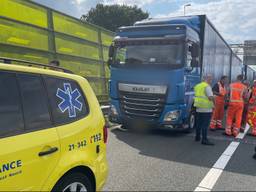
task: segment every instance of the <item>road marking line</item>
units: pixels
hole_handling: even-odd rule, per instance
[[[110,105],[102,105],[101,108],[101,109],[105,110],[103,109],[109,109],[110,107]]]
[[[211,190],[217,181],[220,175],[222,174],[223,170],[221,169],[211,168],[210,170],[205,177],[201,182],[199,185],[199,187],[201,187]]]
[[[198,186],[194,191],[211,191],[219,178],[224,170],[226,166],[230,160],[232,156],[238,147],[240,143],[240,141],[234,141],[229,144],[229,145],[216,162],[203,179]],[[235,138],[242,140],[245,136],[249,129],[250,128],[248,124],[247,125],[245,130],[244,133],[239,133],[239,135]]]
[[[207,189],[202,187],[198,187],[194,190],[197,192],[198,190],[198,192],[203,191],[210,191],[210,189]]]
[[[214,165],[213,168],[219,169],[223,170],[225,168],[231,157],[232,156],[222,155],[217,161]]]
[[[231,156],[232,156],[235,151],[240,143],[238,142],[233,141],[233,143],[232,141],[223,153],[222,155]]]
[[[239,139],[243,139],[248,131],[250,127],[247,123],[246,129],[245,127],[244,133],[239,133],[237,137],[235,138]]]
[[[223,170],[225,168],[234,152],[235,152],[240,143],[238,142],[232,141],[234,142],[231,142],[224,152],[222,154],[220,157],[216,162],[213,167],[214,168],[221,169]]]

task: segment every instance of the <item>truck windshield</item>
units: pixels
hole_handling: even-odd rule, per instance
[[[119,66],[127,67],[147,65],[147,66],[151,65],[155,66],[156,64],[157,66],[162,65],[167,66],[173,68],[177,68],[182,67],[183,59],[182,55],[183,51],[183,47],[181,43],[179,44],[173,44],[175,43],[170,44],[157,42],[138,43],[116,44],[116,50],[114,60],[114,65]]]

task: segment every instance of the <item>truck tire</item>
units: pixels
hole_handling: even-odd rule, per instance
[[[195,123],[196,115],[195,117],[196,113],[194,109],[192,110],[191,111],[189,118],[189,129],[192,130],[195,128]]]
[[[188,123],[188,128],[184,131],[187,133],[191,133],[195,128],[195,120],[196,116],[195,118],[196,112],[194,108],[192,109],[191,110],[188,120],[187,125]]]
[[[54,187],[52,191],[61,192],[78,191],[76,192],[85,191],[94,191],[93,186],[91,182],[88,177],[84,174],[80,173],[72,173],[67,175],[62,178],[57,183]]]

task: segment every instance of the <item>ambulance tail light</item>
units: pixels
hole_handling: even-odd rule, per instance
[[[104,143],[107,143],[108,137],[108,129],[106,125],[104,125],[103,130],[103,135]]]

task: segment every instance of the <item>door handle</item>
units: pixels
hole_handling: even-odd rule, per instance
[[[39,152],[38,156],[39,154],[39,157],[47,155],[54,153],[58,151],[58,148],[56,147],[52,147],[54,148],[51,148],[47,151]]]

